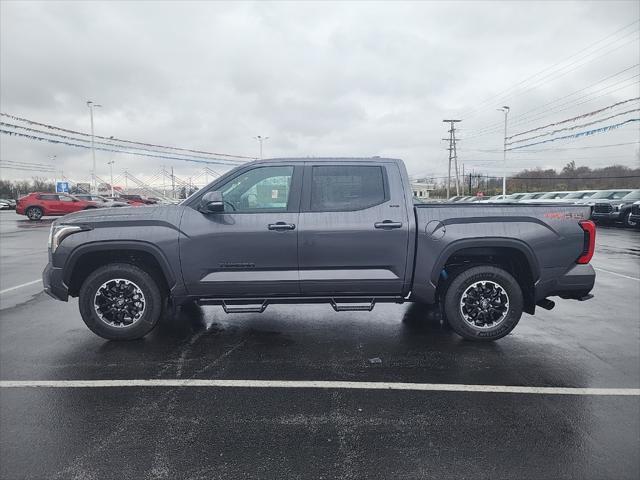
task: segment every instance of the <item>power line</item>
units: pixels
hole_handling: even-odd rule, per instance
[[[478,104],[475,108],[461,116],[466,119],[471,117],[482,111],[481,107],[488,104],[501,102],[507,98],[522,85],[532,80],[542,74],[560,65],[573,58],[578,56],[584,52],[625,30],[639,22],[640,20],[637,20],[617,30],[611,34],[597,41],[585,48],[559,62],[556,63],[536,73],[517,83],[511,87],[488,98]],[[539,82],[556,73],[556,79],[557,78],[573,71],[578,67],[565,72],[560,75],[557,74],[563,70],[585,59],[603,49],[636,32],[635,30],[626,33],[621,37],[587,54],[583,57],[558,69],[558,72],[551,72],[544,76],[538,79],[538,83],[525,89],[521,92],[529,90],[548,82]],[[593,61],[608,53],[608,51],[588,61]],[[618,49],[636,39],[634,38],[628,42],[611,50]]]
[[[522,114],[515,117],[514,126],[530,124],[546,117],[552,113],[558,113],[595,100],[611,94],[617,91],[637,85],[635,81],[626,85],[610,90],[613,87],[639,77],[639,74],[634,75],[581,96],[567,102],[561,103],[555,106],[533,115],[528,115]],[[478,130],[472,131],[472,135],[466,137],[467,140],[488,135],[486,134],[497,133],[500,129],[500,124],[496,122]],[[573,96],[573,93],[557,99],[560,100]],[[537,107],[528,111],[531,112],[538,110],[543,107]],[[579,92],[586,89],[582,89],[574,93],[574,94]],[[556,103],[553,101],[545,105]],[[593,95],[602,92],[600,95]]]

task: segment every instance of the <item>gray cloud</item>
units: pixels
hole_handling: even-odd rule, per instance
[[[635,1],[569,2],[296,2],[1,2],[0,97],[1,111],[77,130],[88,131],[87,98],[105,105],[95,113],[97,134],[236,154],[257,155],[256,134],[269,135],[264,151],[268,156],[325,155],[386,155],[404,158],[413,173],[444,174],[447,157],[441,137],[446,136],[445,116],[462,115],[460,161],[490,173],[499,173],[501,153],[480,150],[499,150],[502,140],[499,126],[477,135],[502,120],[495,108],[506,102],[511,106],[515,127],[528,128],[591,110],[639,94],[637,80],[597,93],[597,86],[584,92],[592,101],[543,116],[529,123],[517,115],[594,83],[639,61],[638,24],[627,32],[636,32],[612,45],[610,52],[562,75],[558,71],[536,89],[514,91],[512,96],[481,102],[639,18],[640,10]],[[0,153],[3,159],[43,162],[52,155],[69,176],[80,179],[89,175],[89,152],[1,136]],[[512,154],[509,168],[561,166],[573,156],[579,164],[637,163],[637,144],[614,149]],[[98,152],[99,174],[107,174],[106,161],[115,157],[118,170],[125,168],[139,174],[152,173],[165,161]],[[638,141],[638,127],[630,127],[566,145],[573,147]],[[199,169],[197,165],[173,162],[176,170],[190,176]],[[2,176],[25,177],[31,173],[1,171]],[[599,87],[638,73],[637,68]]]

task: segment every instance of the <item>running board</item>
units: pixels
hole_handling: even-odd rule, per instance
[[[217,305],[222,306],[225,313],[263,313],[270,304],[312,304],[329,303],[335,312],[364,311],[372,311],[377,303],[404,303],[406,299],[396,296],[360,297],[355,296],[347,297],[302,297],[272,297],[267,299],[263,298],[244,298],[240,297],[232,298],[201,298],[196,301],[200,305]]]

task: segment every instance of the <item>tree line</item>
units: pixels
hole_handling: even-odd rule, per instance
[[[629,188],[640,189],[640,167],[632,168],[621,165],[615,165],[593,169],[587,166],[576,166],[575,162],[571,161],[560,171],[553,169],[526,169],[507,177],[507,193],[591,190],[599,190],[621,188]],[[502,177],[473,173],[465,176],[461,181],[461,191],[466,195],[475,195],[481,192],[485,196],[497,195],[502,193]],[[446,194],[446,179],[435,182],[437,189],[431,192],[431,198],[444,198]],[[452,177],[451,188],[451,195],[455,195],[455,179]]]

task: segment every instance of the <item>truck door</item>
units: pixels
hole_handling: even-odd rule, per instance
[[[298,268],[298,225],[300,194],[303,167],[285,164],[246,167],[221,185],[215,185],[215,190],[222,192],[225,204],[225,212],[204,214],[193,208],[186,208],[181,221],[180,254],[183,277],[189,294],[212,297],[259,297],[273,295],[299,295]]]
[[[305,168],[302,208],[300,216],[299,245],[300,284],[303,295],[401,295],[407,264],[409,226],[406,199],[403,192],[400,172],[394,163],[369,164],[345,163],[329,164],[324,162],[315,164],[309,163]]]

